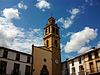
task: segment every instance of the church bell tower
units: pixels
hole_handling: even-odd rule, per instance
[[[60,39],[59,28],[57,24],[55,23],[55,19],[52,17],[51,16],[48,20],[48,22],[44,29],[44,46],[48,48],[52,53],[52,59],[51,57],[52,63],[52,75],[61,75],[61,54],[60,43]]]

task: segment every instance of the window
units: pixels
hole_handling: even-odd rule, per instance
[[[25,74],[26,75],[31,75],[30,69],[31,70],[30,66],[26,65]]]
[[[92,59],[91,53],[88,55],[89,59],[89,60],[93,60]]]
[[[79,68],[79,72],[78,75],[85,75],[84,69],[82,64],[81,66],[80,64]]]
[[[96,58],[100,57],[98,56],[98,52],[96,50],[95,54],[95,58]]]
[[[6,70],[7,62],[3,61],[0,61],[0,74],[2,75],[6,75]]]
[[[100,72],[100,60],[98,61],[96,61],[97,68],[97,72]]]
[[[20,54],[16,54],[16,60],[19,61],[20,61]]]
[[[81,64],[81,56],[79,59],[79,64]]]
[[[58,34],[58,29],[56,29],[56,34]]]
[[[46,58],[44,58],[44,62],[46,62]]]
[[[75,73],[75,67],[72,68],[72,73]]]
[[[45,34],[47,35],[47,27],[45,30]]]
[[[19,70],[20,64],[14,63],[14,67],[11,75],[19,75],[20,74]]]
[[[52,27],[52,32],[55,33],[55,29],[56,28]]]
[[[57,40],[55,40],[55,45],[57,48]]]
[[[65,64],[65,68],[69,68],[67,66],[67,61]]]
[[[4,50],[3,57],[6,58],[7,58],[8,52],[9,51]]]
[[[83,65],[80,65],[79,67],[79,71],[83,71],[84,70]]]
[[[30,57],[28,55],[27,59],[27,63],[30,63]]]
[[[90,72],[93,73],[94,73],[94,67],[93,62],[91,62],[89,63],[90,67]]]
[[[72,62],[72,66],[74,66],[74,59]]]
[[[49,44],[49,41],[48,40],[46,42],[48,48]]]

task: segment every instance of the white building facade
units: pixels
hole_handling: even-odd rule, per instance
[[[2,47],[0,47],[0,74],[3,75],[31,75],[32,73],[32,55],[24,53],[17,51]]]
[[[100,48],[94,48],[96,49],[92,49],[88,52],[84,53],[69,60],[68,59],[66,63],[62,63],[64,66],[64,64],[68,64],[67,68],[69,72],[69,74],[68,75],[100,75]],[[62,66],[62,75],[66,75],[65,73],[67,72],[65,72],[66,70],[65,71],[66,68]]]
[[[69,66],[69,71],[70,75],[84,75],[85,74],[84,71],[84,58],[82,57],[77,57],[79,58],[75,58],[73,59],[68,62]]]

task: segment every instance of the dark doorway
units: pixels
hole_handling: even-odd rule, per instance
[[[46,65],[43,65],[43,67],[40,73],[40,75],[49,75],[49,73]]]

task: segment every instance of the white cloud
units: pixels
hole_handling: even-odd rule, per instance
[[[67,17],[67,19],[62,18],[61,16],[60,20],[59,18],[57,22],[59,22],[63,24],[62,28],[63,27],[64,28],[68,28],[72,25],[74,20],[76,16],[80,11],[78,8],[74,8],[71,10],[70,11],[71,16],[69,17]]]
[[[1,46],[14,49],[17,50],[25,52],[27,52],[31,53],[31,48],[32,44],[39,46],[39,45],[43,45],[43,36],[40,29],[39,28],[28,31],[24,31],[26,30],[21,28],[16,27],[12,21],[11,20],[12,19],[16,17],[13,16],[12,18],[11,16],[9,17],[9,15],[14,15],[15,12],[12,12],[12,10],[10,14],[10,11],[7,13],[7,11],[5,16],[5,12],[1,13],[6,17],[0,17],[0,46]],[[14,8],[7,8],[7,10],[12,9]],[[5,10],[4,8],[3,12]],[[20,13],[16,14],[19,15],[19,14]],[[11,19],[9,20],[7,19]]]
[[[74,51],[78,51],[82,52],[80,50],[82,49],[83,51],[82,47],[85,47],[84,49],[86,49],[85,44],[86,45],[88,43],[90,42],[88,41],[95,39],[97,35],[97,30],[91,29],[93,28],[85,27],[84,30],[81,31],[73,34],[72,36],[71,34],[70,41],[66,43],[65,48],[64,46],[65,52],[67,52],[68,53]]]
[[[87,52],[90,50],[91,50],[91,46],[87,47],[82,47],[78,52],[78,53],[82,53]]]
[[[38,29],[33,29],[34,32],[38,33],[40,30],[41,29],[36,28]]]
[[[27,5],[26,6],[22,0],[19,4],[18,2],[18,7],[21,9],[25,9],[26,10],[28,8]]]
[[[69,32],[65,35],[69,36],[75,33],[73,32]]]
[[[65,28],[69,28],[73,22],[72,21],[70,18],[68,18],[65,20],[62,18],[60,18],[60,20],[59,18],[57,22],[59,22],[63,24],[63,26],[61,27]]]
[[[50,3],[45,0],[37,0],[37,2],[35,6],[43,11],[47,10],[45,9],[50,9]]]
[[[64,45],[61,43],[60,42],[61,52],[64,50]]]
[[[81,11],[77,8],[73,8],[70,12],[71,14],[75,15],[79,13]]]
[[[100,40],[97,45],[97,48],[100,48]]]
[[[17,19],[19,19],[19,14],[18,9],[12,8],[5,8],[3,11],[3,15],[6,19],[10,20],[14,18]]]
[[[71,13],[71,17],[70,17],[72,21],[80,11],[78,8],[73,8],[70,12]]]
[[[6,47],[10,46],[11,43],[12,45],[12,41],[18,36],[23,34],[22,33],[19,28],[18,28],[10,21],[6,19],[7,18],[0,17],[0,35],[1,33],[0,38],[0,45],[3,46],[8,46]]]
[[[37,45],[35,46],[40,46],[41,45],[42,47],[43,43],[43,37],[41,33],[41,30],[37,32],[35,32],[33,31],[37,29],[33,29],[33,30],[25,32],[24,31],[24,35],[25,36],[21,37],[20,36],[16,38],[13,42],[14,44],[11,46],[15,49],[20,50],[27,52],[29,52],[30,54],[31,50],[30,52],[32,44]]]

